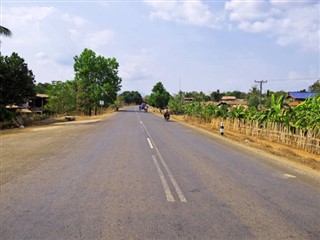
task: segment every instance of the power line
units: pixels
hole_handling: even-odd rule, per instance
[[[311,77],[309,78],[291,78],[287,79],[289,78],[277,79],[269,79],[270,82],[283,81],[298,81],[311,80],[315,80],[320,79],[320,77]]]

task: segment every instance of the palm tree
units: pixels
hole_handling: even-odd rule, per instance
[[[2,35],[10,37],[12,34],[12,32],[7,28],[0,25],[0,38]],[[0,41],[0,57],[1,55],[1,39]]]
[[[12,34],[12,32],[7,28],[0,25],[0,35],[2,35],[10,37]]]

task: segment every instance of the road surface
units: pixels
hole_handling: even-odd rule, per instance
[[[263,239],[320,239],[320,182],[318,176],[310,176],[299,170],[285,166],[272,160],[268,157],[222,140],[221,136],[214,137],[204,134],[173,121],[167,121],[151,113],[139,112],[136,107],[120,111],[101,121],[80,123],[72,122],[15,134],[4,134],[1,138],[1,177],[0,240],[45,239],[59,240],[64,239],[202,239],[233,239],[237,240]],[[7,166],[10,161],[15,164]]]

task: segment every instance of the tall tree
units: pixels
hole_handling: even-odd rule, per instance
[[[74,62],[75,80],[77,83],[77,100],[78,110],[85,112],[90,115],[93,108],[97,109],[99,104],[99,100],[104,100],[105,104],[108,105],[112,103],[116,100],[117,93],[120,89],[121,85],[121,79],[118,75],[118,69],[119,65],[115,58],[105,58],[101,56],[96,56],[95,52],[89,49],[85,49],[79,56],[74,56]]]
[[[12,56],[0,56],[0,104],[4,105],[13,104],[18,104],[24,102],[27,98],[35,95],[35,90],[34,92],[35,84],[34,86],[35,81],[35,77],[30,69],[29,71],[27,64],[23,61],[25,60],[16,53],[12,53]]]
[[[163,109],[168,106],[168,102],[169,102],[171,96],[170,95],[166,90],[161,82],[159,82],[153,87],[151,95],[148,98],[148,102],[151,106]]]

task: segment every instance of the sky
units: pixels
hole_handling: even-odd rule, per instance
[[[247,92],[258,84],[254,81],[267,81],[263,86],[263,91],[297,91],[308,88],[320,78],[320,2],[311,0],[230,0],[226,1],[214,0],[123,1],[119,0],[109,1],[78,1],[64,0],[30,1],[0,0],[0,25],[8,28],[13,32],[11,37],[1,36],[1,54],[8,56],[15,52],[24,59],[35,76],[36,83],[50,83],[54,80],[66,81],[74,79],[73,65],[75,56],[79,56],[85,48],[93,50],[96,54],[109,58],[115,58],[119,64],[119,75],[122,79],[121,91],[137,91],[143,95],[149,94],[156,83],[161,82],[169,93],[200,91],[208,94],[219,89],[220,92],[235,91]]]

